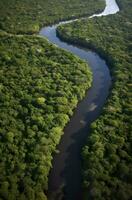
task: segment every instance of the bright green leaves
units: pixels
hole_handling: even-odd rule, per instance
[[[48,176],[51,165],[52,155],[56,149],[56,145],[58,144],[63,133],[64,128],[68,122],[79,100],[79,91],[81,91],[81,97],[83,97],[86,90],[91,86],[91,74],[87,64],[71,54],[53,46],[43,39],[35,36],[10,36],[1,36],[0,47],[3,56],[0,62],[0,134],[1,138],[0,145],[0,154],[1,158],[0,171],[0,178],[3,183],[3,187],[1,184],[0,194],[4,199],[11,200],[19,199],[22,200],[46,200],[44,190],[47,190],[48,184]],[[11,60],[7,58],[11,55]]]
[[[44,97],[41,97],[37,98],[37,104],[39,105],[43,105],[44,104],[46,99]]]

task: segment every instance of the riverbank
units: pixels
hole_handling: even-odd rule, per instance
[[[86,95],[84,100],[78,106],[74,115],[71,119],[69,123],[64,131],[64,135],[61,140],[61,142],[58,147],[60,153],[54,157],[53,164],[53,168],[51,171],[49,179],[49,183],[48,198],[51,199],[58,199],[58,198],[62,199],[64,194],[64,199],[82,199],[82,192],[81,185],[82,181],[81,177],[81,158],[80,154],[82,146],[84,145],[90,123],[97,119],[97,117],[101,114],[101,110],[107,98],[111,81],[108,69],[105,63],[95,52],[84,49],[78,46],[70,45],[66,42],[62,42],[56,35],[56,30],[58,25],[63,24],[64,27],[68,22],[71,24],[72,20],[69,21],[61,22],[57,25],[55,25],[43,28],[40,32],[40,35],[44,36],[51,42],[62,48],[67,50],[78,56],[88,62],[91,67],[93,74],[93,82],[92,86],[90,90]],[[112,10],[107,8],[108,12],[106,13],[109,14],[118,12],[118,9]],[[107,5],[111,6],[110,1],[108,1]],[[104,13],[102,11],[102,16]],[[76,19],[72,21],[77,21]],[[72,180],[70,179],[72,175]]]
[[[65,6],[60,2],[52,0],[52,5],[44,4],[47,1],[37,1],[37,6],[35,1],[21,1],[11,0],[5,1],[1,0],[0,5],[1,9],[0,16],[0,75],[1,78],[0,83],[0,135],[1,139],[0,144],[0,153],[1,157],[0,172],[0,198],[9,200],[12,199],[29,200],[46,199],[45,192],[47,188],[49,170],[51,166],[52,155],[55,150],[58,143],[63,132],[64,127],[73,113],[72,111],[77,105],[78,100],[84,97],[86,91],[91,85],[91,73],[87,66],[87,64],[72,54],[62,50],[49,43],[46,39],[32,34],[38,32],[40,27],[44,24],[61,20],[65,17],[66,13],[69,13],[69,17],[72,18],[72,14],[79,16],[79,12],[83,16],[83,11],[87,9],[87,15],[94,11],[94,9],[100,9],[102,4],[96,4],[98,7],[93,7],[93,0],[89,1],[91,3],[90,10],[87,6],[83,7],[76,1],[76,7],[74,10],[74,1],[72,1]],[[51,7],[53,14],[50,20]],[[68,11],[63,12],[62,6]],[[55,15],[56,11],[54,8],[58,11],[59,15]],[[46,13],[43,11],[45,6]],[[62,17],[59,16],[62,11]],[[72,12],[68,12],[71,8]]]
[[[26,199],[45,199],[44,190],[47,190],[47,175],[51,166],[51,153],[53,153],[55,149],[54,143],[58,143],[63,129],[54,129],[50,131],[52,125],[55,127],[69,120],[64,112],[68,112],[70,117],[73,114],[71,110],[73,103],[76,107],[77,100],[82,92],[78,91],[78,81],[88,81],[85,76],[87,73],[86,65],[72,55],[55,47],[47,42],[46,40],[34,35],[28,36],[21,35],[21,38],[16,36],[9,37],[9,35],[4,36],[2,32],[1,45],[1,68],[0,72],[2,78],[0,88],[2,96],[1,101],[2,102],[1,117],[2,128],[1,131],[2,143],[0,144],[2,148],[1,155],[2,160],[1,177],[2,184],[0,190],[0,195],[4,198],[9,199],[13,198]],[[0,28],[5,29],[11,30],[14,34],[19,33],[30,34],[38,32],[40,27],[39,22],[43,20],[43,16],[38,23],[38,21],[32,20],[37,18],[36,13],[27,11],[22,5],[22,10],[21,17],[12,18],[9,11],[4,13],[6,17],[0,19]],[[101,111],[96,104],[99,102],[100,95],[105,101],[107,94],[110,80],[107,78],[106,74],[102,76],[102,71],[96,74],[95,83],[99,86],[108,86],[105,90],[101,90],[105,93],[97,93],[96,100],[93,102],[90,98],[90,103],[87,111],[93,112],[91,111],[98,109],[98,115]],[[78,175],[80,172],[81,166],[76,167],[76,165],[69,155],[66,165],[71,162],[74,171],[70,171],[72,176],[75,170]],[[100,60],[97,54],[93,53],[91,60],[97,59],[94,65],[99,64],[105,68],[105,62]],[[74,124],[73,128],[80,126],[80,122],[84,127],[87,121],[86,116],[80,121],[75,119]],[[74,133],[74,137],[70,138],[72,143],[78,140],[78,135],[85,133],[87,136],[87,129],[83,132],[82,128],[78,134]],[[64,96],[64,90],[70,97],[75,94],[73,101],[64,99],[59,97]],[[68,77],[70,71],[74,76],[71,78],[74,83],[69,85],[70,80],[68,78],[64,79],[62,72]],[[63,116],[53,115],[56,110],[64,114]],[[84,98],[85,106],[81,112],[82,115],[87,106],[87,102]],[[69,146],[67,154],[69,154],[69,149],[73,146],[72,150],[74,153],[74,144]],[[84,66],[85,70],[79,71],[82,65]],[[79,152],[81,148],[78,148],[77,154],[80,160]],[[69,185],[71,191],[77,191]],[[50,93],[53,98],[46,97]],[[84,82],[79,82],[80,86],[84,84]],[[89,120],[93,121],[93,115]],[[76,84],[77,88],[71,87]],[[75,69],[71,72],[72,69],[74,65]],[[40,6],[42,10],[43,14],[43,6]],[[57,69],[61,67],[61,72]],[[129,112],[128,107],[125,112]],[[69,133],[69,129],[67,129],[66,133]],[[97,84],[100,80],[101,85]],[[72,180],[70,175],[69,182]],[[51,12],[47,9],[48,11],[47,15]],[[13,22],[13,26],[11,27],[11,22]],[[104,101],[100,103],[103,106]],[[91,6],[89,11],[92,12]],[[19,88],[17,91],[16,84]],[[80,11],[84,11],[82,7]],[[73,14],[69,11],[69,15]],[[59,20],[63,20],[62,16]],[[14,24],[18,24],[15,28]],[[56,84],[56,79],[58,80],[57,85]],[[78,98],[74,98],[77,94]],[[49,141],[49,133],[51,137]],[[36,6],[33,5],[36,11]],[[15,9],[18,7],[15,4]],[[3,27],[3,22],[6,24]],[[10,104],[10,109],[7,109]],[[78,108],[76,112],[80,111]],[[91,54],[87,57],[90,58]],[[108,71],[105,72],[109,75]],[[120,77],[122,82],[123,78]],[[14,13],[19,14],[19,12]]]
[[[1,8],[0,17],[0,29],[8,33],[19,34],[26,34],[30,35],[38,33],[41,28],[48,25],[53,24],[61,22],[60,21],[73,19],[78,17],[79,18],[83,16],[89,16],[96,12],[100,12],[104,9],[105,5],[105,0],[99,0],[95,2],[94,0],[83,0],[83,2],[80,0],[71,0],[69,3],[69,0],[64,0],[66,1],[60,0],[61,1],[56,0],[52,0],[48,1],[38,0],[36,3],[36,0],[32,0],[28,1],[24,0],[19,1],[15,0],[10,0],[6,1],[2,0],[0,2],[0,10]]]
[[[86,62],[88,63],[91,68],[93,75],[93,79],[92,86],[88,92],[87,92],[85,97],[83,101],[79,103],[72,118],[71,118],[69,123],[64,131],[64,134],[58,147],[60,153],[56,155],[53,160],[53,168],[51,171],[49,179],[49,188],[48,192],[50,196],[48,195],[49,199],[53,199],[57,198],[62,195],[62,191],[59,191],[63,184],[63,191],[65,187],[65,198],[70,199],[81,199],[82,197],[81,182],[82,184],[81,167],[81,159],[80,154],[82,145],[84,145],[85,139],[87,135],[87,132],[89,124],[96,119],[99,115],[108,95],[109,90],[111,83],[111,79],[108,68],[104,60],[99,57],[95,52],[79,47],[74,46],[64,43],[57,38],[56,33],[56,25],[51,27],[47,27],[41,30],[40,33],[41,35],[46,37],[51,42],[62,48],[67,50],[78,56]],[[72,180],[70,179],[72,175]]]
[[[113,85],[111,93],[106,105],[105,106],[102,114],[98,120],[92,124],[90,137],[88,137],[87,144],[83,149],[83,179],[85,195],[84,199],[90,198],[95,199],[123,199],[127,200],[132,198],[132,180],[130,176],[132,163],[131,154],[131,129],[132,131],[131,122],[131,95],[130,91],[132,70],[131,72],[131,40],[130,42],[132,28],[131,15],[131,3],[127,0],[118,0],[119,6],[121,10],[118,14],[105,17],[97,18],[90,20],[84,20],[63,26],[63,25],[58,28],[59,35],[66,41],[82,45],[96,49],[110,64],[111,73],[113,78]]]

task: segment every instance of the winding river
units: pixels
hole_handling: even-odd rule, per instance
[[[51,170],[49,177],[49,182],[48,199],[51,200],[63,200],[61,199],[70,200],[82,200],[82,190],[81,185],[82,181],[81,170],[81,149],[84,144],[88,134],[90,125],[93,121],[97,119],[101,113],[102,108],[108,96],[111,83],[111,78],[110,73],[108,67],[106,63],[96,52],[83,48],[72,45],[62,41],[56,36],[56,29],[58,25],[63,24],[70,23],[79,19],[76,19],[58,23],[56,25],[45,27],[40,31],[40,35],[45,37],[51,42],[59,47],[67,50],[78,56],[86,61],[89,65],[93,73],[93,80],[92,87],[88,91],[84,99],[79,103],[77,108],[74,113],[74,114],[69,123],[66,127],[60,143],[58,146],[60,153],[55,155],[53,161],[53,167]],[[90,18],[97,16],[104,16],[117,13],[120,10],[115,0],[106,0],[106,5],[105,10],[101,13],[90,16]]]

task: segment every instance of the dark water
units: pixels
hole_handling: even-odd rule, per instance
[[[74,113],[74,114],[69,123],[66,127],[60,143],[58,146],[60,153],[55,155],[53,161],[53,167],[51,170],[49,177],[49,181],[48,200],[82,200],[82,191],[81,184],[82,186],[81,165],[81,149],[84,144],[89,133],[89,129],[91,122],[95,121],[99,116],[108,96],[111,83],[111,79],[108,67],[106,63],[99,55],[92,51],[79,47],[74,46],[60,40],[56,35],[56,27],[59,25],[55,25],[44,28],[40,31],[40,35],[48,38],[48,40],[56,45],[69,51],[83,59],[89,64],[93,73],[93,81],[92,86],[86,94],[85,98],[79,103],[77,108]],[[115,2],[115,0],[107,0],[107,7],[110,2]],[[115,11],[115,13],[119,10]],[[112,12],[113,15],[113,9]]]

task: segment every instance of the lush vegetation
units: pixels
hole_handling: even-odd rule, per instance
[[[46,199],[43,191],[47,189],[47,178],[51,164],[52,154],[55,150],[56,146],[59,142],[64,127],[69,120],[73,110],[76,106],[78,101],[84,97],[86,89],[90,87],[91,83],[91,73],[86,63],[69,53],[59,49],[50,44],[42,38],[34,36],[11,36],[1,36],[0,45],[0,99],[0,171],[0,199],[6,200],[13,200],[17,199],[24,200],[35,200]]]
[[[104,0],[47,0],[1,0],[0,3],[0,200],[46,200],[45,191],[47,190],[48,174],[51,167],[52,156],[56,149],[56,145],[58,144],[64,128],[79,100],[83,98],[85,91],[91,86],[91,73],[86,63],[69,53],[65,52],[50,44],[43,38],[30,34],[37,33],[42,26],[56,22],[60,20],[85,15],[90,15],[96,11],[100,11],[105,5]],[[25,36],[21,34],[29,34],[32,36]]]
[[[0,29],[4,30],[8,32],[17,33],[26,33],[30,34],[38,32],[41,26],[56,22],[65,19],[78,17],[83,15],[90,15],[93,13],[98,12],[103,9],[105,5],[105,1],[103,0],[50,0],[18,0],[0,0]]]
[[[131,83],[132,77],[132,53],[131,55],[132,47],[131,39],[132,25],[132,12],[131,14],[132,2],[129,0],[118,0],[121,11],[116,15],[92,19],[88,20],[88,19],[61,26],[58,29],[58,33],[60,37],[71,42],[95,49],[106,59],[110,67],[113,80],[113,87],[106,105],[100,118],[91,125],[91,133],[84,148],[82,153],[83,159],[83,175],[84,199],[111,200],[118,200],[116,199],[128,200],[132,199],[132,128],[131,126],[132,122],[131,118],[132,110],[131,93],[130,89],[132,85]]]

